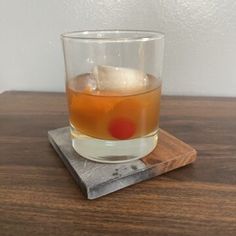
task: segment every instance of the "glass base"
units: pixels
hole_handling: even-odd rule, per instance
[[[97,139],[83,134],[79,132],[72,127],[71,126],[72,141],[72,145],[75,151],[82,156],[90,160],[103,163],[122,163],[139,159],[149,154],[156,147],[158,139],[158,132],[153,132],[143,137],[134,139],[124,140],[107,140]]]

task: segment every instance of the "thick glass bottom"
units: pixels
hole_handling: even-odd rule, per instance
[[[105,163],[122,163],[130,161],[139,159],[149,154],[156,147],[158,139],[158,131],[153,132],[143,137],[139,138],[132,139],[126,140],[107,140],[97,139],[93,137],[87,136],[79,132],[72,127],[71,126],[72,141],[72,145],[75,151],[83,157],[93,161]]]

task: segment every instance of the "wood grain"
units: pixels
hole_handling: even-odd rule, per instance
[[[65,96],[61,94],[12,92],[5,92],[0,97],[0,235],[130,235],[209,235],[218,235],[231,236],[236,235],[236,111],[236,98],[204,98],[182,97],[163,97],[161,108],[161,127],[198,150],[198,160],[193,164],[145,182],[135,185],[93,201],[87,201],[47,140],[47,131],[68,125]]]

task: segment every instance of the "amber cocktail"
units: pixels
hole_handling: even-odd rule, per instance
[[[73,128],[83,134],[94,138],[106,140],[124,140],[138,138],[158,132],[157,131],[159,119],[160,105],[161,85],[160,81],[150,76],[149,77],[149,86],[141,91],[131,94],[127,92],[113,92],[92,90],[87,83],[89,74],[84,74],[67,83],[67,88],[70,122]]]
[[[89,34],[73,33],[63,36],[65,58],[67,74],[66,89],[68,101],[70,126],[71,126],[72,145],[77,152],[86,158],[97,161],[110,163],[123,162],[140,158],[151,152],[157,144],[159,123],[160,108],[161,86],[160,74],[163,50],[163,35],[153,32],[149,32],[150,41],[145,39],[146,32],[136,32],[120,31],[119,35],[111,31],[103,31],[99,38],[97,32],[92,32],[93,36],[88,37]],[[75,50],[78,50],[78,58],[84,56],[84,61],[86,61],[87,73],[77,73],[84,70],[73,69],[82,67],[83,61],[80,66],[81,59],[75,62],[76,55]],[[139,65],[134,65],[126,59],[132,57],[137,56],[132,60]],[[127,42],[132,49],[128,55],[126,50]],[[74,48],[73,57],[67,52]],[[144,55],[146,51],[150,54],[151,59]],[[127,55],[123,62],[120,58],[125,57],[126,53]],[[121,37],[126,37],[131,36],[130,40]],[[74,46],[79,42],[79,47]],[[95,54],[95,50],[100,56]],[[149,62],[149,66],[145,65]],[[153,65],[155,61],[157,65]]]

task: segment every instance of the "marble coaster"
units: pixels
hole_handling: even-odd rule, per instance
[[[158,145],[152,153],[142,159],[125,163],[117,164],[107,164],[94,162],[84,158],[75,152],[72,146],[69,127],[65,127],[54,130],[48,131],[48,137],[50,142],[80,187],[82,191],[88,199],[95,199],[123,188],[159,175],[194,162],[196,158],[196,150],[187,144],[173,136],[163,130],[160,129]]]

